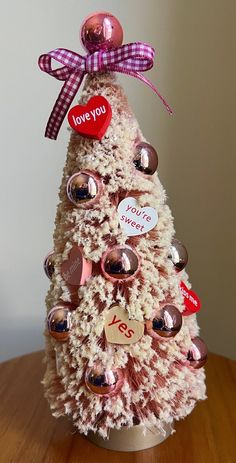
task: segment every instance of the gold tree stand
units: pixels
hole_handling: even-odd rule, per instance
[[[162,426],[165,432],[165,434],[159,432],[155,429],[146,429],[146,433],[144,434],[144,425],[139,425],[128,428],[125,427],[119,430],[113,429],[110,430],[109,439],[104,439],[98,434],[90,432],[87,437],[90,441],[99,446],[108,449],[118,451],[137,451],[142,450],[153,447],[159,444],[169,437],[171,433],[171,425],[167,424]]]

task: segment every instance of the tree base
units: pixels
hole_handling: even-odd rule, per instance
[[[163,425],[164,433],[159,432],[155,429],[147,429],[144,435],[144,425],[139,425],[128,428],[125,427],[119,430],[113,429],[110,430],[109,439],[103,439],[100,435],[96,433],[90,432],[87,437],[90,441],[97,445],[97,446],[112,450],[119,451],[137,451],[142,450],[153,447],[159,444],[169,437],[171,433],[172,428],[170,424]]]

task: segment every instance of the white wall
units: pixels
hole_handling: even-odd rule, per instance
[[[45,311],[44,300],[49,283],[42,271],[42,260],[52,245],[53,223],[56,209],[58,188],[65,159],[68,134],[64,123],[57,142],[43,138],[46,121],[60,89],[60,82],[40,72],[36,64],[39,54],[60,46],[80,52],[79,30],[82,19],[92,11],[107,10],[118,16],[124,28],[126,42],[140,40],[152,43],[158,52],[155,69],[148,74],[175,109],[175,118],[170,118],[158,100],[150,90],[134,79],[121,77],[144,134],[158,148],[160,161],[160,177],[167,191],[174,216],[178,236],[187,246],[190,256],[188,269],[194,288],[202,298],[203,308],[199,318],[203,335],[211,350],[230,356],[236,355],[233,343],[236,319],[234,306],[235,294],[235,248],[234,239],[235,219],[233,202],[235,195],[235,154],[233,150],[235,111],[235,82],[233,76],[233,63],[235,55],[235,0],[139,0],[115,1],[33,0],[13,1],[1,4],[0,44],[1,50],[1,103],[0,107],[1,143],[0,197],[1,217],[0,239],[1,245],[1,276],[0,283],[1,303],[0,346],[1,358],[5,359],[42,348]]]

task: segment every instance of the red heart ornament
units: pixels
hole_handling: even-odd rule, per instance
[[[195,292],[187,288],[187,287],[183,281],[181,281],[180,286],[181,291],[184,297],[185,310],[182,313],[183,316],[187,316],[197,312],[199,311],[201,307],[201,303],[199,298],[198,297]]]
[[[112,115],[111,107],[109,103],[104,96],[94,96],[89,100],[85,106],[81,105],[77,105],[71,108],[68,114],[68,121],[71,127],[81,135],[84,136],[101,140],[107,129],[110,123]]]
[[[92,271],[92,262],[87,260],[83,257],[81,249],[76,245],[74,245],[71,250],[69,254],[69,259],[61,263],[61,273],[63,278],[67,283],[71,285],[78,286],[83,285],[86,281],[91,275]]]

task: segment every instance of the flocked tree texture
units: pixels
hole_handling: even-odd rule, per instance
[[[50,324],[45,331],[46,343],[46,371],[43,381],[46,395],[55,416],[70,415],[80,432],[87,434],[90,429],[105,437],[109,436],[109,429],[130,426],[140,423],[161,430],[165,422],[171,423],[189,414],[197,401],[205,398],[204,370],[195,368],[188,353],[192,342],[199,332],[195,314],[188,316],[179,316],[179,325],[170,337],[163,336],[170,312],[163,318],[163,307],[174,306],[180,315],[185,309],[180,284],[181,280],[190,288],[186,270],[178,272],[169,255],[174,236],[173,218],[166,202],[166,195],[157,174],[145,175],[136,168],[134,160],[137,145],[146,141],[132,112],[122,88],[113,73],[98,73],[87,76],[79,104],[85,104],[93,95],[103,95],[112,107],[112,118],[106,133],[101,140],[87,139],[72,130],[59,195],[60,199],[55,220],[53,268],[51,275],[51,284],[46,301]],[[157,225],[147,233],[128,237],[121,226],[117,209],[120,202],[127,197],[135,198],[139,207],[150,206],[158,212]],[[124,310],[130,320],[139,322],[145,329],[139,340],[129,344],[120,344],[108,341],[104,329],[109,312],[115,305]],[[101,264],[106,254],[115,250],[117,246],[129,246],[134,256],[138,256],[139,264],[134,278],[119,279],[108,278]],[[94,201],[81,203],[78,207],[69,198],[67,184],[72,175],[86,171],[99,186]],[[88,276],[82,284],[71,285],[63,275],[62,263],[70,259],[70,251],[77,246],[80,250],[84,271]],[[50,321],[50,311],[59,304],[64,318],[58,338]],[[110,387],[98,380],[105,378],[115,383]]]

